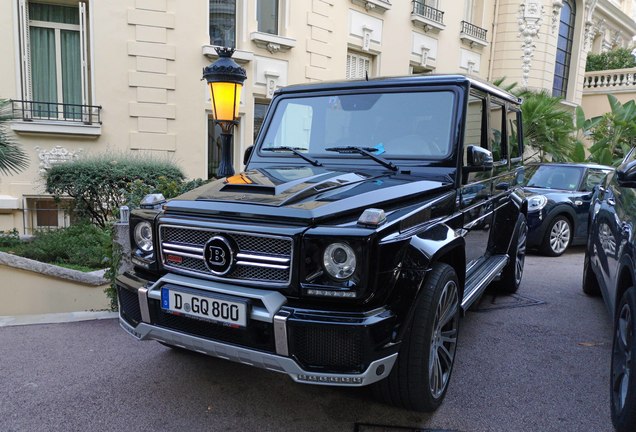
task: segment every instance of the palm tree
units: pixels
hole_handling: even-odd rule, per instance
[[[549,154],[552,161],[569,161],[575,148],[575,143],[572,135],[575,130],[573,114],[565,110],[561,105],[561,98],[551,96],[547,91],[530,91],[526,90],[517,94],[524,100],[521,106],[525,141],[529,147],[536,151],[541,162],[546,161]]]
[[[561,106],[561,99],[553,96],[545,90],[538,91],[519,88],[516,83],[504,83],[505,78],[494,80],[494,84],[524,99],[521,107],[523,123],[524,139],[525,145],[536,152],[528,158],[532,160],[536,155],[541,162],[549,160],[556,161],[570,161],[573,155],[579,156],[575,150],[582,150],[576,147],[576,142],[573,136],[575,129],[574,115]]]
[[[28,156],[20,146],[13,141],[12,137],[7,129],[8,123],[12,118],[10,111],[10,101],[4,99],[0,99],[0,174],[9,175],[13,173],[17,173],[23,170],[28,166],[29,162]]]

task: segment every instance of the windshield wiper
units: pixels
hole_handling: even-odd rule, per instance
[[[400,169],[395,164],[388,160],[380,157],[371,153],[371,152],[376,151],[379,149],[372,147],[343,146],[341,147],[334,147],[326,148],[325,151],[331,151],[341,153],[353,153],[360,154],[366,156],[385,167],[390,169],[394,171],[398,171]]]
[[[262,151],[270,151],[274,152],[281,151],[289,151],[305,160],[310,163],[314,166],[323,166],[319,161],[300,152],[299,150],[306,150],[298,147],[280,146],[277,147],[261,148]]]

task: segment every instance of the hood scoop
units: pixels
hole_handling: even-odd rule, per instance
[[[220,190],[223,192],[246,193],[259,194],[272,195],[276,195],[276,187],[267,185],[251,184],[225,184]]]
[[[347,173],[321,172],[308,177],[303,177],[283,180],[269,178],[257,172],[253,172],[244,173],[226,178],[223,184],[219,190],[220,192],[275,196],[279,196],[284,194],[291,198],[291,195],[295,195],[293,201],[327,190],[362,181],[366,177],[352,173]]]

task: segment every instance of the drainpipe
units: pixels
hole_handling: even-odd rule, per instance
[[[490,49],[489,64],[487,79],[489,82],[493,79],[492,75],[494,66],[494,52],[496,41],[497,33],[496,29],[498,22],[498,16],[499,10],[500,0],[495,0],[495,4],[493,21],[492,26],[492,37]]]

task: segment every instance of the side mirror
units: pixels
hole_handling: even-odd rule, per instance
[[[467,151],[467,160],[468,164],[464,171],[471,172],[479,172],[488,171],[493,168],[493,158],[492,153],[488,150],[478,146],[468,146]]]
[[[251,146],[247,147],[244,153],[243,160],[243,164],[246,165],[247,165],[251,156],[252,155],[254,146]]]
[[[636,187],[636,161],[632,161],[626,164],[623,164],[616,169],[616,176],[618,184],[625,187]]]

